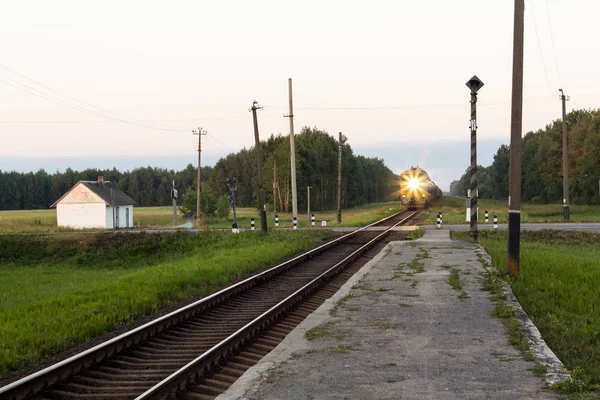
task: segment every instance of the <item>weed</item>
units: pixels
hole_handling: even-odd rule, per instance
[[[484,341],[483,337],[479,337],[472,339],[475,340],[479,342],[480,343],[484,343]]]
[[[389,323],[383,318],[376,318],[375,321],[375,326],[380,329],[396,329],[400,326],[398,324],[394,323]]]
[[[417,280],[413,280],[410,285],[410,287],[414,289],[417,286],[418,282]]]
[[[361,308],[355,306],[354,307],[350,307],[346,309],[349,311],[357,311]]]
[[[461,291],[461,292],[458,297],[461,301],[463,301],[470,297],[465,291]]]
[[[354,297],[352,294],[346,294],[338,300],[336,302],[330,311],[330,315],[332,315],[332,316],[336,315],[339,308],[345,306],[348,301],[349,300]]]
[[[306,331],[304,335],[307,340],[311,341],[317,338],[329,336],[332,336],[331,325],[330,323],[326,323],[319,325],[310,329]]]
[[[502,303],[498,304],[496,304],[493,311],[492,310],[492,315],[501,318],[509,318],[513,316],[514,314],[512,307],[506,304]]]
[[[544,365],[538,362],[535,362],[533,367],[531,369],[535,376],[539,377],[543,377],[547,372],[547,367]]]
[[[567,370],[569,377],[564,381],[553,384],[551,388],[560,392],[569,393],[584,393],[592,388],[591,380],[590,378],[581,367],[577,367],[571,371]]]
[[[424,236],[425,232],[424,230],[419,228],[419,229],[414,230],[409,232],[407,235],[408,238],[412,240],[415,240],[420,238]]]
[[[375,365],[374,368],[383,368],[396,367],[397,365],[398,364],[391,362],[393,363],[388,363],[379,365]]]
[[[460,270],[453,268],[450,273],[450,275],[447,282],[455,291],[460,291],[462,287],[460,281],[459,274]]]

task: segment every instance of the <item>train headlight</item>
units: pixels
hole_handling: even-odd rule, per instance
[[[420,187],[420,183],[418,179],[412,178],[411,178],[408,183],[410,189],[417,189]]]

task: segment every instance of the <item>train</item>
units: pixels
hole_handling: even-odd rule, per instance
[[[427,207],[442,196],[442,191],[430,178],[428,173],[419,167],[411,167],[400,174],[400,187],[401,203],[406,206],[409,210],[414,210]]]

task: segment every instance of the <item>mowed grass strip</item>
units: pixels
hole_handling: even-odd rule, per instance
[[[540,331],[544,339],[569,370],[581,368],[591,383],[600,385],[600,235],[591,233],[548,230],[542,231],[521,231],[521,242],[520,276],[510,281],[513,292],[526,312]],[[507,230],[494,232],[488,231],[480,231],[480,242],[492,257],[494,266],[504,274],[507,268]],[[453,237],[468,240],[468,233],[454,233]]]
[[[82,232],[82,230],[76,230],[69,228],[57,228],[56,209],[39,210],[0,211],[0,234],[25,233],[74,232]],[[398,202],[390,202],[386,203],[376,203],[342,210],[342,223],[337,225],[337,210],[322,210],[314,208],[310,213],[315,215],[315,226],[321,226],[321,221],[327,221],[327,226],[362,226],[376,221],[395,212],[401,211],[404,207]],[[167,228],[172,228],[173,222],[172,207],[135,207],[133,216],[135,227],[139,223],[142,229]],[[256,227],[260,230],[260,214],[255,208],[245,207],[237,207],[237,225],[243,229],[249,229],[251,225],[251,218],[255,219]],[[208,228],[231,228],[233,221],[233,215],[231,211],[229,216],[225,218],[219,218],[215,216],[205,216],[204,225]],[[292,213],[278,212],[280,227],[293,227]],[[298,227],[312,226],[308,215],[301,213],[298,217]],[[178,226],[191,226],[191,218],[187,218],[178,212],[177,220]],[[274,227],[274,215],[272,211],[267,212],[268,226]],[[96,229],[85,229],[89,232],[105,231],[98,228]]]
[[[441,211],[443,215],[443,224],[469,224],[466,221],[466,198],[462,197],[444,196],[433,205],[422,224],[436,224],[437,213]],[[526,223],[538,223],[551,222],[555,223],[564,222],[563,207],[561,204],[523,204],[521,207],[521,222]],[[478,199],[479,214],[478,219],[479,224],[485,224],[485,210],[489,211],[489,220],[488,224],[493,224],[493,216],[497,215],[499,223],[507,223],[508,214],[505,200]],[[571,204],[570,209],[570,222],[600,222],[600,206],[596,205],[585,205]]]
[[[329,236],[327,231],[290,231],[284,232],[249,232],[238,234],[223,232],[165,234],[161,235],[133,234],[74,235],[69,242],[62,234],[59,242],[57,237],[3,236],[0,257],[0,377],[39,360],[45,356],[60,351],[102,335],[125,323],[150,314],[169,304],[214,292],[230,282],[262,267],[276,262],[282,258],[307,249]],[[21,247],[29,249],[33,254],[21,251]]]

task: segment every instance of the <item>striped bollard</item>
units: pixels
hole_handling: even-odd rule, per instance
[[[494,229],[497,229],[498,227],[497,221],[497,217],[495,214],[493,217]]]
[[[314,212],[311,216],[311,220],[312,226],[315,226],[315,217]]]
[[[440,213],[438,213],[437,216],[437,228],[440,229],[441,227],[440,217]]]
[[[440,221],[440,228],[442,227],[443,223],[443,216],[442,212],[439,213]]]
[[[489,215],[487,209],[485,212],[485,223],[488,223],[489,221]]]
[[[296,230],[297,230],[297,217],[293,217],[293,229]]]
[[[251,218],[251,230],[254,231],[255,229],[255,219],[253,218]]]
[[[277,214],[275,216],[275,227],[279,227],[279,218]]]

